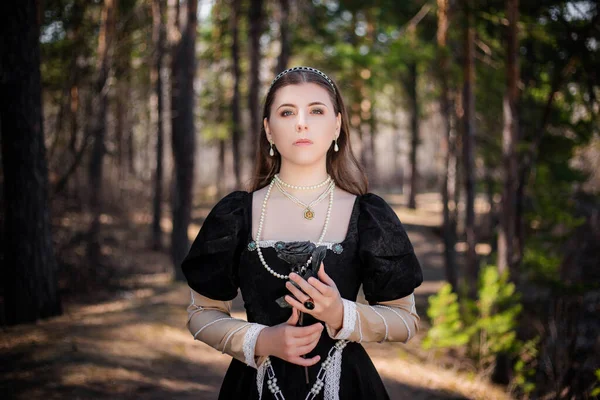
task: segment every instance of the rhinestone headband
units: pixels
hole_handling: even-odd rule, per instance
[[[319,75],[325,79],[330,85],[335,94],[336,90],[332,80],[325,74],[317,69],[311,67],[299,66],[297,67],[293,67],[285,70],[280,73],[275,77],[270,86],[269,90],[272,88],[276,81],[285,75],[290,72],[297,71],[305,71],[313,73]]]

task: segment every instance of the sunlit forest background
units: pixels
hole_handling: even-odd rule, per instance
[[[321,69],[339,84],[350,115],[353,147],[368,176],[371,189],[392,204],[406,228],[423,267],[426,282],[416,291],[421,324],[419,336],[408,344],[366,344],[393,399],[591,399],[600,397],[600,4],[596,1],[536,0],[306,0],[18,0],[0,4],[0,139],[1,143],[0,212],[0,398],[82,398],[215,399],[229,358],[194,340],[185,327],[186,288],[179,265],[208,212],[221,197],[234,190],[246,190],[255,162],[263,99],[274,76],[289,66],[305,65]],[[237,301],[234,316],[244,317],[242,302]]]

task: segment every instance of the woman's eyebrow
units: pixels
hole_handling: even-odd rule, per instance
[[[316,101],[308,104],[308,106],[319,105],[325,106],[327,108],[326,104],[323,103],[318,101]],[[293,104],[289,103],[283,103],[285,104],[281,104],[277,109],[281,108],[282,107],[287,106],[296,108],[297,106]]]

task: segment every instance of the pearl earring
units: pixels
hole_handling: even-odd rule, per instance
[[[337,136],[334,140],[335,144],[334,145],[334,151],[337,152],[339,151],[339,148],[337,142]]]
[[[270,145],[270,149],[269,154],[272,158],[274,155],[273,142],[271,140]]]

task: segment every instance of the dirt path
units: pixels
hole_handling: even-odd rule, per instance
[[[92,305],[69,304],[63,316],[33,325],[24,325],[3,330],[0,334],[0,399],[215,399],[230,358],[193,339],[185,327],[185,308],[189,300],[187,285],[170,283],[168,274],[156,272],[130,276],[120,284],[122,288],[113,299]],[[365,345],[384,380],[392,399],[509,399],[500,389],[481,383],[476,377],[443,368],[434,362],[432,355],[420,349],[419,344],[426,329],[425,322],[419,336],[407,345],[392,343]],[[427,296],[436,290],[443,279],[440,239],[428,227],[435,225],[435,212],[421,211],[414,213],[398,208],[398,212],[405,225],[423,266],[426,282],[417,290],[418,310],[424,316]],[[168,257],[161,253],[153,253],[143,248],[143,242],[134,241],[132,246],[141,246],[136,250],[147,267],[150,263],[168,265]],[[234,304],[234,316],[244,318],[243,309],[238,299]]]

